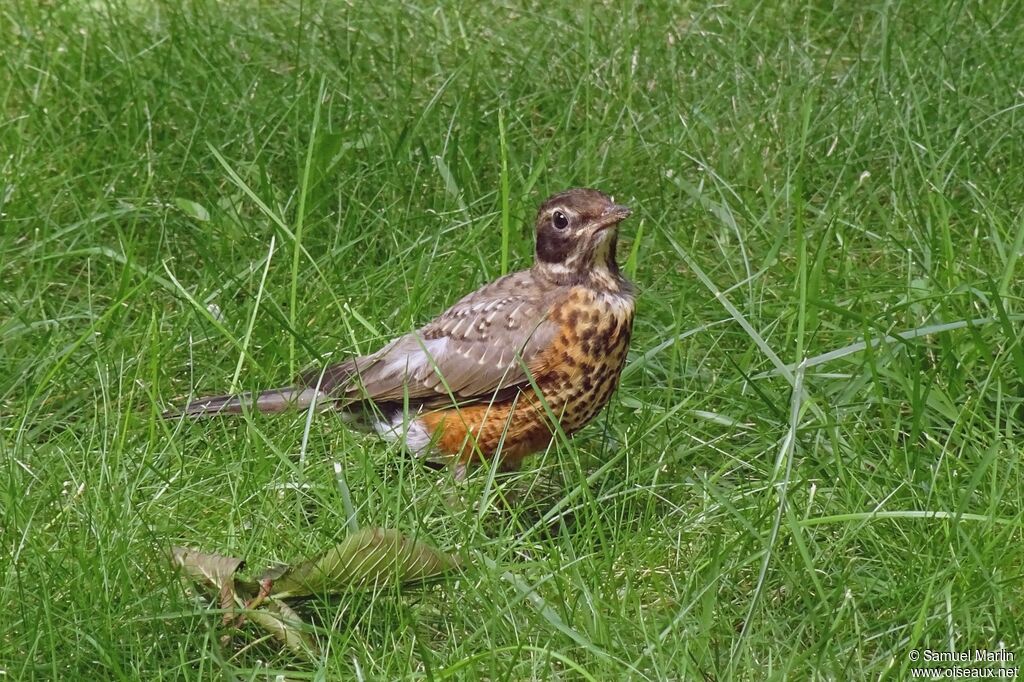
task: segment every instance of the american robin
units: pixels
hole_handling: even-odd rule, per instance
[[[620,272],[616,262],[617,226],[631,211],[595,189],[571,189],[548,198],[539,208],[536,220],[536,259],[532,268],[506,275],[466,296],[423,328],[392,340],[376,352],[302,374],[295,385],[254,394],[202,398],[164,416],[199,416],[239,413],[246,409],[271,412],[316,406],[332,407],[361,420],[387,439],[401,442],[411,453],[455,461],[455,477],[462,478],[470,461],[498,456],[503,470],[516,470],[527,455],[545,449],[553,438],[555,421],[568,436],[581,428],[607,403],[618,382],[626,357],[634,316],[634,287]]]

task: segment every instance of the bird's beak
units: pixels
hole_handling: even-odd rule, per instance
[[[603,211],[596,228],[599,231],[616,225],[631,214],[631,209],[624,205],[613,204],[609,206]]]

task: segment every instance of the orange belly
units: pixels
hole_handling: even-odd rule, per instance
[[[455,458],[462,464],[482,458],[490,459],[500,452],[503,469],[516,469],[524,457],[547,447],[552,437],[550,423],[535,397],[524,393],[515,401],[507,401],[490,405],[484,404],[434,411],[421,415],[419,420],[432,438],[433,446],[441,455]]]

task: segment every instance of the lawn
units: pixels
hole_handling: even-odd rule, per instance
[[[614,3],[186,2],[13,0],[0,14],[0,679],[495,679],[909,679],[913,651],[1005,650],[1024,657],[1024,285],[1024,8],[1017,2]],[[574,186],[596,186],[634,207],[620,240],[621,261],[640,292],[632,347],[620,390],[591,426],[505,477],[478,467],[463,484],[328,416],[264,415],[186,423],[158,416],[195,394],[282,386],[301,368],[372,349],[428,320],[467,291],[532,261],[533,212],[546,195]],[[349,533],[348,499],[360,526],[390,527],[461,557],[462,569],[437,582],[314,596],[298,606],[321,653],[298,657],[249,623],[226,642],[219,613],[184,585],[166,557],[174,544],[246,558],[251,570],[320,553]]]

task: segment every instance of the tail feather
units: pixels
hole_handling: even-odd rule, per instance
[[[162,418],[189,417],[206,417],[223,415],[240,414],[246,411],[255,411],[267,413],[281,412],[293,409],[299,410],[307,408],[315,401],[323,400],[325,405],[329,404],[324,393],[314,388],[300,387],[284,387],[255,394],[249,392],[235,395],[207,396],[188,403],[184,408],[164,412]]]

